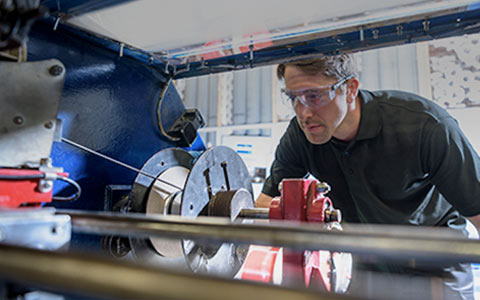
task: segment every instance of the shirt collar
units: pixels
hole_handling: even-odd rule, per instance
[[[361,108],[361,116],[358,133],[354,140],[361,140],[373,138],[377,136],[380,132],[382,127],[382,122],[380,117],[380,113],[377,101],[375,101],[371,93],[367,91],[363,90],[359,90],[359,96]]]

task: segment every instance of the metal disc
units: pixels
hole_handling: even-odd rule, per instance
[[[142,167],[142,172],[152,175],[156,178],[166,170],[175,166],[181,166],[191,170],[194,157],[186,151],[178,148],[169,148],[158,152],[149,159]],[[145,213],[146,209],[146,204],[149,190],[155,180],[148,176],[142,174],[138,174],[132,187],[131,196],[131,212],[136,212]]]
[[[186,182],[182,198],[181,210],[180,211],[182,216],[194,217],[208,214],[208,206],[209,202],[217,192],[232,190],[244,189],[252,194],[252,189],[251,182],[248,170],[240,156],[233,149],[223,146],[217,146],[207,150],[198,158],[190,172]],[[216,274],[226,276],[233,276],[239,269],[243,260],[244,246],[238,246],[228,243],[219,244],[207,243],[202,243],[186,239],[183,243],[184,252],[191,270],[198,273]],[[227,180],[224,174],[227,174]]]
[[[215,194],[219,191],[227,191],[227,185],[224,174],[224,168],[227,171],[230,190],[236,190],[242,188],[253,194],[252,189],[251,180],[246,166],[241,157],[232,149],[225,146],[215,146],[205,151],[196,161],[187,179],[182,198],[181,215],[184,216],[194,217],[207,214],[202,212],[206,207],[210,200],[210,196]],[[225,162],[226,164],[225,168],[221,164]],[[211,194],[209,196],[209,189]]]
[[[145,173],[149,174],[157,178],[162,174],[166,174],[166,170],[176,167],[182,167],[189,170],[192,166],[193,156],[181,149],[174,148],[170,148],[161,151],[152,156],[144,165],[141,170]],[[168,257],[160,255],[154,247],[150,239],[130,238],[130,243],[133,256],[139,261],[152,265],[169,266],[185,270],[189,268],[183,255],[178,257]],[[133,185],[131,195],[131,212],[147,213],[147,204],[150,192],[155,180],[148,176],[142,174],[138,174]],[[179,241],[169,240],[173,243],[177,243]]]

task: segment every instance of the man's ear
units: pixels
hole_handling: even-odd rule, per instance
[[[358,79],[355,76],[347,81],[347,102],[349,103],[353,103],[358,95],[359,83]]]

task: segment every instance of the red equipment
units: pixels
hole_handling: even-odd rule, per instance
[[[42,203],[47,203],[52,201],[52,193],[53,181],[57,175],[67,177],[68,173],[53,173],[53,177],[51,178],[44,172],[37,169],[22,169],[0,168],[0,208],[16,208],[24,206],[33,207],[40,207]]]
[[[273,220],[288,220],[292,221],[324,223],[341,221],[340,211],[333,208],[332,201],[324,195],[329,192],[330,188],[327,184],[311,179],[284,179],[280,185],[281,196],[273,199],[270,205],[269,218]],[[332,265],[333,255],[328,251],[307,251],[301,252],[283,248],[283,269],[282,282],[296,283],[303,282],[307,287],[311,285],[327,291],[332,291],[332,284],[330,276],[332,272]],[[276,259],[282,255],[281,248],[256,246],[251,246],[241,273],[242,279],[266,282],[275,282],[274,277]]]

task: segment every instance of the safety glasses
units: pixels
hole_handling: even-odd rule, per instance
[[[315,108],[323,106],[329,103],[334,99],[336,95],[336,91],[340,86],[353,77],[353,75],[349,75],[341,79],[335,83],[331,85],[305,89],[297,90],[282,89],[281,92],[285,102],[290,102],[294,108],[300,103],[311,108]]]

